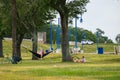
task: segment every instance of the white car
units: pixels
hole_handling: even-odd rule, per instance
[[[81,40],[81,44],[87,44],[87,41],[83,40],[82,42]]]
[[[83,40],[82,42],[81,40],[81,44],[89,44],[90,45],[94,43],[93,41],[87,40]]]
[[[87,40],[87,44],[91,44],[90,45],[94,43],[94,42],[89,40],[88,42]]]

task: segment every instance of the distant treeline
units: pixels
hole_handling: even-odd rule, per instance
[[[68,33],[68,34],[69,41],[75,41],[76,39],[76,31],[77,33],[77,41],[80,42],[83,40],[90,40],[96,43],[97,39],[97,37],[95,31],[94,33],[88,30],[78,27],[77,28],[77,32],[75,28],[76,27],[69,26]],[[47,43],[51,42],[50,41],[50,25],[48,24],[46,25],[41,26],[36,30],[39,32],[46,32],[47,36]],[[57,38],[57,32],[58,34],[57,28],[58,30],[58,25],[52,25],[52,37],[53,43],[55,43]],[[101,36],[103,35],[99,36],[99,43],[113,43],[113,41],[106,36]],[[24,37],[24,38],[29,39],[31,39],[31,35],[28,33],[26,33]],[[11,30],[9,34],[5,34],[5,37],[11,37]],[[60,30],[60,40],[61,38],[61,28]]]

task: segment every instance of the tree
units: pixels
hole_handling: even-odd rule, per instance
[[[17,16],[16,21],[17,26],[16,27],[16,48],[17,56],[21,56],[21,52],[20,47],[21,49],[21,44],[25,34],[27,33],[31,34],[34,38],[33,39],[33,51],[37,52],[37,40],[36,42],[37,38],[37,28],[41,26],[41,25],[45,23],[45,21],[51,18],[52,18],[49,12],[50,11],[45,11],[47,10],[42,7],[41,6],[40,0],[17,0],[16,3],[16,12]],[[10,13],[10,14],[10,15],[5,14],[4,19],[5,22],[4,23],[5,28],[7,24],[5,23],[10,23],[9,26],[6,27],[11,28],[10,25],[11,25],[10,21],[11,23],[11,15],[10,11],[11,13],[11,7],[12,9],[11,3],[12,3],[11,1],[1,0],[0,1],[4,2],[2,3],[4,4],[2,9],[5,9],[1,11],[3,11],[3,13]],[[11,32],[10,30],[9,32]],[[8,20],[5,20],[6,19]]]
[[[17,1],[15,0],[11,0],[13,1],[5,2],[4,1],[5,6],[4,4],[5,13],[6,12],[10,13],[11,11],[11,15],[6,15],[7,17],[5,18],[10,18],[8,17],[12,15],[12,17],[6,21],[8,21],[7,24],[9,21],[10,24],[9,24],[8,28],[9,26],[10,28],[10,25],[12,24],[12,30],[9,31],[12,31],[12,56],[16,56],[21,57],[21,53],[20,46],[23,38],[26,31],[21,27],[23,25],[20,24],[19,13],[18,15]],[[13,23],[11,23],[10,22],[11,22],[10,20],[12,20],[12,22]],[[7,8],[9,7],[11,7],[11,8]],[[7,2],[7,6],[6,4]],[[7,12],[6,10],[7,9]],[[12,9],[12,12],[11,10]]]
[[[3,36],[3,30],[2,23],[1,14],[0,16],[0,57],[4,57],[3,54],[3,46],[2,42]]]
[[[1,7],[2,11],[2,17],[3,27],[5,28],[4,31],[5,35],[3,36],[8,37],[10,37],[16,35],[16,40],[15,44],[16,48],[15,46],[16,50],[16,51],[15,55],[13,52],[12,56],[17,56],[21,57],[21,53],[20,46],[25,33],[27,32],[23,29],[25,28],[20,26],[22,26],[20,23],[20,22],[18,11],[20,11],[16,9],[16,15],[17,13],[16,25],[17,23],[16,28],[16,34],[14,34],[14,31],[12,34],[13,29],[12,31],[13,27],[12,29],[11,26],[13,23],[12,24],[11,21],[12,19],[12,23],[13,22],[13,18],[11,17],[12,13],[12,11],[11,11],[13,7],[13,5],[12,7],[13,1],[0,0],[2,5]],[[17,4],[19,2],[16,2],[16,6]],[[20,8],[18,8],[18,9],[22,9]],[[13,43],[14,45],[14,40]],[[19,6],[15,7],[17,8],[17,7]]]
[[[1,10],[0,15],[0,57],[1,57],[5,56],[3,54],[3,45],[2,41],[5,35],[9,33],[7,32],[11,32],[10,29],[12,27],[8,27],[9,23],[5,22],[9,20],[7,19],[9,19],[11,18],[7,16],[6,18],[6,14],[9,15],[11,15],[8,13],[8,9],[9,11],[10,7],[5,8],[5,4],[4,6],[5,3],[7,6],[7,2],[10,2],[5,0],[0,0],[0,12]],[[10,21],[11,21],[11,20],[10,19]],[[4,25],[5,24],[7,25]]]
[[[32,37],[32,51],[37,52],[37,29],[41,27],[39,26],[41,26],[46,23],[48,19],[50,19],[54,17],[55,16],[50,14],[53,13],[48,10],[49,9],[44,9],[44,6],[43,8],[42,4],[40,0],[30,0],[25,3],[28,5],[24,5],[27,10],[26,12],[25,10],[24,16],[21,22],[23,25],[31,35]],[[32,58],[34,60],[38,59],[33,55]]]
[[[104,31],[98,28],[96,29],[97,31],[99,36],[100,36],[101,38],[102,34],[104,34]]]
[[[17,11],[16,4],[16,0],[12,0],[12,47],[13,51],[12,49],[13,53],[13,56],[18,56],[19,58],[20,54],[17,54],[17,46],[16,48],[17,40]]]
[[[100,30],[102,29],[97,28],[96,31],[97,29],[96,34],[97,38],[96,36],[98,43],[103,43],[104,41],[103,36],[102,38],[102,34],[104,34],[104,31]]]
[[[107,36],[103,36],[104,33],[106,33],[102,30],[98,28],[95,30],[97,30],[95,34],[97,35],[97,39],[99,43],[113,43],[113,42],[110,38],[109,40]]]
[[[108,38],[107,43],[113,43],[113,42],[110,38],[109,40]]]
[[[85,36],[84,34],[85,38],[85,39],[90,40],[95,42],[95,36],[91,31],[85,30],[84,31]]]
[[[115,39],[118,44],[120,44],[120,34],[118,34]]]
[[[43,0],[47,2],[44,3],[47,3],[47,7],[48,5],[59,13],[61,20],[62,34],[62,41],[61,39],[62,43],[61,45],[62,47],[62,60],[63,62],[70,61],[72,60],[69,52],[69,48],[68,37],[68,22],[69,20],[67,19],[75,17],[77,18],[79,13],[80,14],[82,15],[85,11],[86,13],[85,5],[86,7],[86,4],[90,1],[88,0],[70,0],[72,1],[68,0]]]

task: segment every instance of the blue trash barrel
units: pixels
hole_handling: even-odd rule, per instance
[[[103,54],[104,52],[103,48],[101,47],[99,47],[98,50],[98,54]]]
[[[46,50],[46,53],[48,53],[48,50]]]

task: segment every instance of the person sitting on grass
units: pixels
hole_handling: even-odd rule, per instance
[[[79,62],[83,63],[86,62],[85,58],[86,57],[82,56],[82,60],[79,59],[81,58],[76,57],[72,57],[73,61],[75,62]]]
[[[76,57],[72,57],[74,63],[75,62],[80,62],[80,58]]]
[[[81,61],[82,63],[86,62],[85,58],[86,57],[82,56],[82,60]]]

